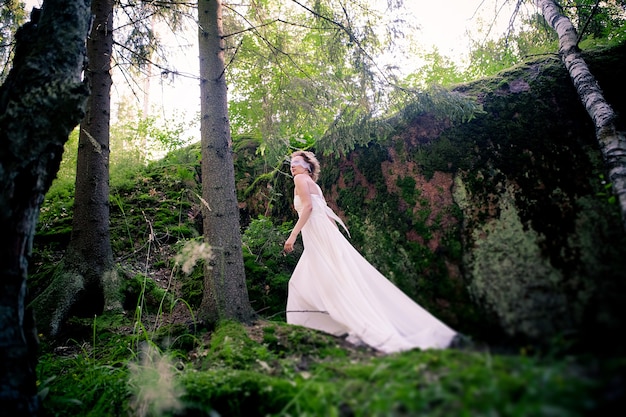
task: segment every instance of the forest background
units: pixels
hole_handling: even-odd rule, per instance
[[[281,380],[295,370],[307,386],[314,386],[313,390],[323,390],[327,383],[325,380],[321,385],[306,382],[314,369],[315,375],[326,375],[322,368],[317,368],[316,360],[320,358],[323,362],[339,352],[327,350],[329,346],[339,346],[339,351],[358,356],[364,352],[343,346],[340,341],[320,341],[320,336],[303,333],[285,327],[279,322],[271,321],[269,325],[258,325],[242,329],[231,323],[217,327],[217,331],[199,336],[195,327],[192,332],[187,328],[165,326],[165,322],[173,317],[178,319],[174,324],[181,325],[181,317],[186,326],[197,323],[193,312],[205,297],[199,278],[206,273],[202,267],[195,270],[196,278],[183,278],[181,275],[177,284],[170,278],[179,273],[178,268],[183,264],[181,258],[174,257],[171,251],[181,246],[185,239],[198,240],[193,238],[203,229],[180,223],[180,216],[184,214],[192,220],[191,224],[202,220],[203,200],[198,196],[193,204],[185,197],[186,204],[171,206],[178,212],[179,222],[171,222],[172,219],[162,219],[159,224],[144,211],[122,198],[123,194],[146,202],[154,199],[166,205],[172,203],[149,178],[155,179],[155,171],[149,171],[158,166],[157,171],[162,170],[170,164],[174,171],[167,168],[157,176],[173,181],[173,186],[179,193],[190,193],[191,185],[203,174],[197,162],[198,150],[191,146],[172,154],[172,159],[160,161],[156,165],[148,164],[148,171],[140,170],[137,175],[137,167],[143,167],[151,156],[147,151],[149,143],[159,142],[162,147],[154,150],[169,151],[185,145],[182,133],[186,129],[187,121],[177,125],[172,129],[172,124],[159,125],[157,119],[152,117],[142,118],[141,111],[135,108],[131,111],[135,116],[123,124],[118,132],[122,132],[117,139],[116,134],[111,135],[111,179],[115,192],[110,197],[119,210],[113,210],[112,215],[122,213],[122,229],[127,231],[128,238],[123,238],[115,230],[114,221],[112,242],[117,261],[127,268],[122,275],[125,279],[124,311],[135,311],[130,328],[128,323],[116,321],[124,316],[113,314],[115,324],[99,328],[103,319],[105,322],[111,318],[90,318],[86,327],[93,335],[83,342],[76,342],[79,352],[68,347],[64,341],[85,333],[85,322],[75,316],[76,313],[83,313],[81,305],[66,313],[67,317],[74,317],[69,326],[49,339],[43,333],[44,353],[48,347],[53,354],[50,357],[44,357],[39,369],[47,369],[42,375],[47,375],[45,387],[39,390],[38,397],[45,397],[45,394],[52,391],[53,395],[48,398],[51,413],[81,413],[68,405],[70,402],[80,409],[92,409],[96,413],[109,414],[98,407],[113,407],[119,413],[127,407],[135,412],[164,413],[163,409],[156,411],[147,404],[153,400],[133,393],[132,387],[142,391],[144,386],[125,373],[134,366],[131,361],[130,368],[123,366],[122,373],[113,372],[105,363],[125,364],[119,357],[113,358],[109,354],[119,355],[118,347],[131,347],[132,359],[147,358],[148,361],[155,361],[157,357],[142,353],[139,341],[147,342],[167,356],[172,353],[176,356],[186,351],[187,359],[196,355],[209,358],[199,366],[221,376],[234,378],[227,383],[207,381],[207,385],[198,388],[201,398],[194,399],[190,385],[196,383],[186,374],[171,377],[186,385],[187,394],[173,389],[174,401],[164,406],[170,413],[190,412],[195,407],[208,413],[211,410],[220,409],[225,414],[236,413],[235,409],[243,413],[250,412],[249,407],[257,407],[257,410],[273,410],[274,413],[290,413],[291,408],[306,406],[326,414],[328,410],[352,410],[365,415],[377,413],[400,412],[407,407],[412,410],[426,407],[434,414],[448,411],[474,407],[484,411],[513,407],[512,413],[519,413],[524,407],[556,407],[564,412],[579,413],[584,408],[602,407],[587,395],[582,403],[573,401],[581,392],[596,392],[599,389],[603,396],[608,390],[621,388],[618,381],[617,386],[610,385],[610,388],[589,383],[586,372],[569,394],[563,396],[562,387],[546,394],[546,398],[525,391],[530,401],[517,404],[511,397],[519,386],[529,382],[523,377],[501,390],[498,388],[487,393],[488,401],[484,396],[474,402],[466,398],[448,403],[440,409],[436,399],[427,397],[417,400],[413,397],[417,394],[412,390],[396,402],[393,396],[404,390],[400,387],[415,384],[416,373],[396,379],[387,374],[378,381],[383,385],[397,382],[400,385],[391,387],[385,398],[363,405],[364,409],[351,402],[337,402],[335,396],[323,397],[320,402],[307,403],[312,400],[307,389],[297,386],[294,392],[290,388],[274,398],[268,391],[261,396],[268,395],[273,398],[271,404],[261,405],[257,400],[250,401],[245,398],[253,393],[253,398],[264,391],[246,390],[242,396],[236,393],[241,391],[242,378],[248,379],[247,373],[231,373],[224,369],[234,367],[235,369],[256,370],[258,367]],[[328,130],[328,123],[319,116],[323,113],[315,113],[315,118],[322,121],[318,126],[305,116],[311,105],[302,98],[288,94],[290,100],[281,109],[278,96],[268,94],[268,90],[255,91],[260,95],[255,99],[243,96],[230,100],[234,148],[238,150],[236,162],[241,165],[241,156],[251,151],[256,165],[259,161],[262,163],[253,167],[252,175],[263,180],[263,184],[271,184],[272,187],[267,187],[268,194],[261,193],[261,205],[266,207],[266,214],[277,214],[276,217],[247,218],[243,216],[244,231],[244,245],[249,251],[244,250],[244,256],[246,256],[246,277],[263,276],[263,281],[248,282],[251,298],[256,303],[263,301],[265,307],[254,310],[272,312],[265,317],[275,318],[280,314],[281,299],[284,298],[284,293],[273,291],[281,285],[280,281],[288,278],[288,270],[293,260],[282,260],[278,265],[272,260],[280,246],[280,238],[289,227],[286,211],[278,206],[285,190],[274,188],[280,181],[266,181],[268,177],[282,178],[284,155],[294,147],[309,147],[330,158],[328,164],[332,164],[332,155],[336,155],[349,163],[352,150],[365,149],[365,156],[368,152],[363,146],[371,147],[374,156],[378,152],[371,142],[372,132],[379,132],[389,124],[371,123],[371,115],[379,120],[394,120],[385,118],[395,113],[390,109],[410,108],[414,103],[418,103],[417,113],[445,114],[450,121],[470,120],[474,117],[477,109],[436,86],[449,86],[478,77],[492,75],[541,51],[540,46],[549,51],[556,49],[554,37],[547,27],[539,25],[542,30],[534,31],[532,23],[541,22],[533,17],[527,21],[530,34],[523,31],[514,44],[508,38],[487,41],[475,50],[473,66],[471,63],[462,71],[448,58],[437,53],[428,54],[432,61],[421,67],[420,71],[401,80],[392,79],[403,92],[411,91],[413,100],[407,100],[406,96],[380,95],[373,101],[365,100],[355,107],[368,109],[370,118],[363,117],[363,113],[341,113],[341,120],[347,123]],[[50,267],[55,265],[61,252],[54,249],[56,244],[63,248],[63,236],[71,238],[72,187],[76,168],[72,162],[73,149],[77,145],[69,141],[61,164],[61,170],[44,203],[38,236],[45,245],[43,252],[37,252],[31,267],[36,266],[39,273],[32,273],[43,281],[31,281],[31,290],[36,296],[50,278]],[[74,394],[77,391],[68,388],[64,383],[58,384],[54,380],[63,376],[71,379],[72,366],[85,367],[85,360],[89,366],[86,369],[98,373],[105,372],[100,376],[108,380],[106,383],[98,377],[97,388],[90,393],[91,399],[79,399],[82,394]],[[343,91],[343,100],[362,100],[376,90],[373,87],[378,83],[389,86],[389,74],[367,67],[372,72],[364,76],[365,73],[349,72],[347,68],[339,68],[358,82],[360,89]],[[586,39],[592,45],[620,44],[621,26],[604,22],[595,28],[594,37]],[[250,79],[247,92],[255,92],[254,87],[259,85],[271,85],[271,80],[266,84],[262,82],[262,78],[255,78],[249,76],[253,73],[250,68],[256,68],[264,72],[268,67],[247,67],[247,71],[241,73],[241,79],[236,77],[237,71],[232,66],[233,84],[246,86],[246,77]],[[532,374],[531,379],[547,371],[562,367],[561,359],[548,362],[547,369],[540,353],[536,358],[539,362],[533,362],[527,370]],[[102,336],[103,341],[108,339],[112,333],[115,340],[111,340],[115,347],[97,352],[93,350]],[[97,398],[104,391],[116,397],[120,392],[122,402],[107,403],[109,396],[102,405]],[[278,108],[275,120],[267,119],[267,112],[254,107],[251,102],[262,106],[260,108]],[[246,334],[262,332],[262,338],[250,340],[260,342],[258,346],[248,345]],[[144,183],[151,185],[138,193],[129,191],[132,184]],[[616,21],[618,24],[623,17],[623,5],[620,2],[611,3],[618,11]],[[355,54],[352,63],[363,63],[362,60],[368,57],[364,49],[360,50],[363,54]],[[449,381],[443,382],[443,385],[429,385],[430,387],[439,386],[450,396],[454,389],[447,385]],[[267,382],[261,374],[252,378],[259,388]],[[172,340],[187,340],[180,349],[177,347],[170,351]],[[133,230],[146,230],[146,235],[142,239],[134,239]],[[478,349],[478,361],[483,361],[490,350]],[[575,10],[596,10],[591,3],[586,7],[583,4],[577,4]],[[166,314],[163,306],[178,307],[177,314]],[[157,309],[150,316],[144,313],[152,298],[152,305]],[[432,356],[422,356],[421,359],[407,355],[411,362],[422,360],[432,361]],[[408,177],[396,184],[409,191]],[[153,265],[155,247],[164,252]],[[125,158],[116,159],[115,145],[125,150],[120,152]],[[59,352],[68,352],[69,363],[59,358]],[[446,368],[449,371],[454,365],[456,352],[451,354],[453,362],[447,362]],[[293,85],[307,87],[305,80],[296,78],[297,82]],[[164,364],[167,370],[174,371],[175,367],[165,359]],[[167,274],[160,275],[154,272],[158,270],[161,274],[168,269],[173,272],[168,280]],[[392,362],[380,362],[382,366],[403,366]],[[504,373],[518,365],[504,364]],[[313,345],[303,358],[302,353],[311,341]],[[261,250],[268,250],[267,259],[261,259]],[[238,128],[237,115],[240,114],[240,120],[246,128]],[[153,331],[145,331],[143,327],[149,321]],[[365,371],[365,380],[374,378],[370,371]],[[174,294],[181,297],[172,301],[167,294]],[[130,337],[129,339],[119,338],[118,331]],[[503,348],[504,345],[492,344],[491,349]],[[134,369],[148,370],[145,363]],[[408,123],[412,117],[400,112]],[[205,342],[211,345],[210,349],[200,340],[206,336]],[[132,143],[131,138],[139,139],[139,145]],[[276,102],[268,102],[267,97],[276,98]],[[374,373],[381,373],[380,366],[373,370]],[[303,134],[304,127],[310,128],[308,134]],[[298,113],[293,110],[299,107],[305,110]],[[165,293],[159,292],[159,287],[165,286]],[[421,368],[423,365],[412,365],[411,369]],[[311,365],[309,356],[317,357]],[[555,402],[550,396],[562,397]],[[278,77],[281,83],[287,82],[287,79]],[[285,89],[277,91],[299,91],[296,89]],[[369,87],[363,88],[364,82],[370,82]],[[582,13],[573,21],[581,21]],[[182,192],[179,184],[187,184]],[[242,174],[239,168],[238,175],[250,175],[250,172]],[[254,250],[253,244],[263,243]],[[164,71],[165,76],[176,71]],[[403,197],[410,200],[411,192]],[[115,382],[107,377],[114,374]],[[123,262],[123,260],[132,258],[133,262]],[[178,401],[184,398],[185,407]],[[541,344],[534,344],[534,349],[538,349]],[[351,391],[344,385],[343,392]],[[114,123],[111,132],[117,132]],[[250,256],[260,263],[251,262]],[[258,204],[259,194],[254,194]],[[177,196],[180,204],[184,198]],[[256,120],[256,129],[251,129]],[[194,190],[197,196],[202,191]],[[293,112],[298,116],[291,119]],[[178,286],[175,291],[170,285]],[[137,254],[145,255],[143,260]],[[337,375],[328,376],[333,380]],[[572,372],[572,368],[567,369],[567,373]],[[277,62],[280,65],[285,65],[285,62]],[[525,36],[531,36],[531,42]],[[161,230],[163,235],[154,230]],[[275,236],[275,241],[268,238]],[[273,290],[268,292],[266,286]],[[372,353],[365,352],[366,357]],[[596,15],[590,12],[587,16]],[[523,345],[525,350],[530,346]],[[354,378],[348,378],[349,381],[354,381]],[[64,318],[64,326],[68,323]],[[366,363],[370,363],[369,359],[365,359]],[[124,381],[130,382],[128,387]],[[59,395],[65,391],[67,395]],[[180,306],[185,305],[181,312]],[[280,56],[283,51],[277,51]],[[356,94],[359,91],[366,94]],[[169,177],[172,172],[176,175]],[[545,402],[547,396],[550,400]],[[328,105],[330,101],[324,101]]]

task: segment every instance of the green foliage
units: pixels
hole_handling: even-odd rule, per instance
[[[117,25],[114,29],[116,44],[119,48],[114,49],[116,63],[126,71],[137,72],[151,65],[159,68],[162,76],[167,76],[171,70],[167,69],[169,52],[162,43],[160,36],[165,36],[161,30],[155,30],[155,28],[168,28],[173,33],[179,33],[185,26],[185,21],[191,11],[189,4],[182,2],[173,2],[165,5],[148,2],[142,2],[128,7],[123,2],[115,10],[115,21]]]
[[[391,125],[388,120],[375,118],[368,114],[358,112],[358,110],[348,110],[340,116],[346,122],[334,125],[316,142],[315,147],[318,153],[325,155],[334,155],[338,157],[345,155],[359,146],[367,146],[371,143],[376,143],[388,138],[392,131]]]
[[[124,309],[133,311],[136,307],[147,313],[157,313],[161,307],[162,299],[168,300],[166,305],[171,305],[174,301],[173,296],[155,283],[154,280],[140,274],[123,281],[123,286],[121,290],[124,294],[125,305]]]
[[[396,181],[396,185],[400,188],[401,192],[401,196],[404,201],[411,206],[415,205],[417,201],[416,200],[420,192],[416,188],[416,182],[414,178],[407,176],[405,177],[399,177]]]
[[[617,204],[617,199],[614,192],[612,190],[613,187],[611,182],[607,182],[605,178],[604,174],[599,174],[598,176],[601,186],[601,191],[596,193],[597,196],[606,198],[607,202],[610,204]]]
[[[189,140],[184,136],[186,127],[190,123],[181,115],[174,115],[162,123],[155,117],[150,117],[138,120],[128,120],[118,125],[111,126],[110,142],[111,146],[110,169],[110,182],[113,189],[134,188],[137,177],[137,172],[144,168],[146,160],[160,155],[164,152],[168,152],[158,164],[179,164],[177,173],[182,181],[193,182],[195,174],[194,168],[200,158],[191,156],[195,151],[194,146],[182,148]],[[68,193],[73,193],[76,171],[76,165],[79,136],[78,126],[70,135],[64,147],[64,153],[57,176],[45,198],[53,198],[57,195],[64,195]],[[188,156],[183,154],[191,152]]]
[[[125,363],[133,357],[130,350],[131,340],[122,330],[129,324],[118,314],[101,316],[91,320],[83,319],[70,322],[75,339],[58,346],[48,345],[54,341],[43,340],[37,369],[39,394],[44,404],[43,416],[73,416],[80,415],[96,417],[123,414],[130,394],[127,383],[128,371]]]
[[[362,2],[341,5],[327,1],[317,1],[309,6],[273,1],[255,2],[255,7],[233,8],[233,13],[224,15],[226,32],[232,34],[225,38],[227,43],[228,81],[236,90],[229,103],[230,122],[234,133],[251,135],[261,139],[260,152],[264,155],[267,150],[273,160],[279,159],[289,152],[290,147],[305,148],[323,136],[331,135],[339,150],[350,149],[355,138],[342,135],[341,130],[356,123],[365,123],[386,106],[386,93],[381,86],[389,83],[387,73],[380,70],[373,58],[384,51],[390,45],[406,23],[396,15],[392,16]],[[398,5],[394,3],[385,12],[393,11]],[[383,28],[388,36],[384,36],[377,28]],[[279,19],[269,18],[280,15]],[[362,140],[367,141],[367,134]]]
[[[135,134],[139,137],[145,138],[149,143],[153,143],[157,146],[156,149],[157,152],[161,150],[168,152],[172,151],[181,147],[188,142],[187,138],[182,136],[185,131],[186,127],[189,123],[182,114],[174,114],[162,121],[158,118],[154,116],[148,116],[140,119],[136,129]]]
[[[137,173],[144,165],[142,156],[138,150],[134,149],[116,149],[112,154],[110,163],[109,178],[111,189],[119,189],[132,188],[135,184]]]
[[[579,35],[584,39],[597,42],[618,44],[624,41],[624,37],[626,26],[626,17],[623,12],[626,5],[624,0],[609,1],[600,3],[594,0],[563,0],[561,4],[563,8],[563,13],[568,16],[575,26]]]
[[[24,8],[25,4],[17,0],[4,0],[0,9],[0,85],[4,82],[10,68],[9,62],[13,59],[15,36],[15,30],[25,22],[27,13]]]
[[[403,101],[398,100],[399,110],[396,117],[402,123],[410,122],[420,115],[428,114],[440,120],[446,120],[456,123],[464,123],[473,120],[476,116],[484,113],[481,104],[476,100],[457,91],[446,89],[436,85],[432,85],[424,90],[407,90],[403,96]]]
[[[508,45],[513,52],[522,60],[542,55],[555,53],[558,49],[558,36],[555,31],[551,28],[540,14],[533,14],[521,19],[522,29],[508,38]]]
[[[183,274],[182,271],[177,271],[176,278],[180,283],[180,295],[195,311],[200,305],[203,297],[204,281],[204,271],[203,264],[196,266],[190,274]]]
[[[468,78],[473,79],[477,79],[494,75],[505,69],[509,68],[520,61],[520,57],[513,48],[509,44],[507,39],[500,39],[496,41],[489,40],[472,48],[471,52],[470,63],[467,69]]]
[[[44,399],[45,416],[89,416],[94,417],[116,415],[122,415],[129,396],[127,381],[128,371],[122,363],[106,362],[102,360],[96,361],[82,354],[72,357],[60,358],[53,354],[49,354],[40,358],[40,394]]]
[[[123,171],[124,165],[141,165],[148,161],[152,161],[162,158],[170,152],[181,148],[190,143],[188,127],[196,122],[195,118],[188,118],[184,112],[174,112],[170,115],[162,117],[151,115],[143,116],[140,111],[122,102],[119,109],[118,124],[111,127],[111,163],[112,173],[118,170]]]
[[[408,88],[419,90],[435,85],[443,87],[448,87],[468,80],[462,69],[451,58],[441,54],[437,48],[433,48],[430,52],[416,52],[415,59],[425,63],[419,67],[414,69],[403,81]]]
[[[287,285],[292,271],[301,253],[301,249],[287,256],[283,253],[283,246],[286,239],[293,226],[293,222],[286,222],[276,227],[270,218],[264,216],[260,216],[253,220],[245,230],[242,237],[243,245],[244,260],[246,271],[247,286],[250,300],[255,311],[265,317],[280,317],[285,318],[285,310],[284,306],[287,295]]]
[[[229,321],[220,324],[216,330],[212,335],[208,354],[205,359],[205,367],[217,368],[221,367],[235,369],[248,369],[256,364],[260,360],[266,360],[268,354],[266,348],[255,343],[247,334],[242,324]]]
[[[48,192],[48,195],[52,196],[58,193],[65,193],[67,189],[73,193],[73,189],[75,181],[78,145],[80,128],[76,127],[70,134],[67,141],[64,146],[63,158],[62,158],[57,176]]]

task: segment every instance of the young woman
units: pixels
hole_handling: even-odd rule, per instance
[[[306,151],[296,151],[291,156],[291,170],[295,185],[294,205],[299,217],[283,248],[286,253],[292,252],[298,234],[302,233],[304,250],[290,280],[287,304],[287,322],[323,331],[338,336],[347,335],[347,340],[356,344],[364,343],[382,352],[389,353],[412,349],[447,348],[457,333],[422,308],[395,286],[356,251],[338,228],[337,223],[347,230],[342,221],[327,205],[320,188],[316,182],[319,176],[320,166],[314,154]]]

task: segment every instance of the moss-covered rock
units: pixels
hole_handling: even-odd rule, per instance
[[[626,298],[624,283],[626,235],[620,225],[617,207],[609,202],[602,174],[604,170],[592,122],[581,104],[567,72],[557,57],[538,57],[493,77],[456,87],[455,91],[477,101],[483,109],[468,123],[456,123],[420,113],[396,120],[395,133],[386,139],[358,147],[343,157],[323,156],[320,183],[331,206],[346,220],[354,244],[378,269],[415,300],[459,330],[493,342],[517,339],[524,343],[541,343],[555,336],[576,335],[579,342],[623,330]],[[626,112],[625,98],[615,92],[623,90],[626,45],[615,48],[594,50],[584,53],[589,65],[618,115]],[[271,214],[283,219],[296,214],[273,205]],[[288,202],[293,188],[288,182],[281,191]]]

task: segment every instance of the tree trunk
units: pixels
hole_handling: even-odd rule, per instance
[[[71,239],[62,262],[58,266],[51,284],[33,303],[40,332],[53,336],[57,335],[61,325],[70,313],[85,317],[92,317],[106,310],[122,309],[117,289],[118,278],[114,264],[109,231],[109,137],[111,76],[110,67],[113,43],[112,31],[113,17],[113,0],[93,0],[91,9],[94,19],[91,32],[87,42],[88,65],[85,77],[91,92],[87,104],[87,112],[81,124],[78,149]]]
[[[16,51],[12,68],[5,82],[0,88],[0,222],[3,227],[0,242],[0,416],[28,416],[38,414],[39,406],[35,373],[37,343],[36,330],[31,311],[26,308],[28,259],[30,252],[40,205],[59,167],[64,145],[71,131],[83,117],[88,91],[81,78],[85,55],[85,42],[90,22],[89,0],[46,0],[40,16],[34,11],[31,20],[16,33]]]
[[[205,287],[198,317],[212,324],[221,319],[232,319],[245,322],[252,318],[253,312],[249,302],[244,271],[238,205],[236,198],[234,166],[227,105],[227,90],[224,71],[224,44],[222,34],[222,7],[221,0],[198,0],[201,107],[202,187],[203,198],[207,201],[203,214],[205,238],[212,248],[214,256],[205,273]]]
[[[559,38],[559,54],[568,71],[581,100],[594,123],[596,130],[596,135],[608,172],[608,176],[611,183],[620,208],[623,227],[626,232],[626,137],[625,133],[616,129],[616,121],[617,117],[611,106],[607,103],[599,86],[584,60],[577,44],[577,33],[570,20],[561,14],[559,9],[553,0],[536,0],[537,6],[548,23],[557,33]]]

